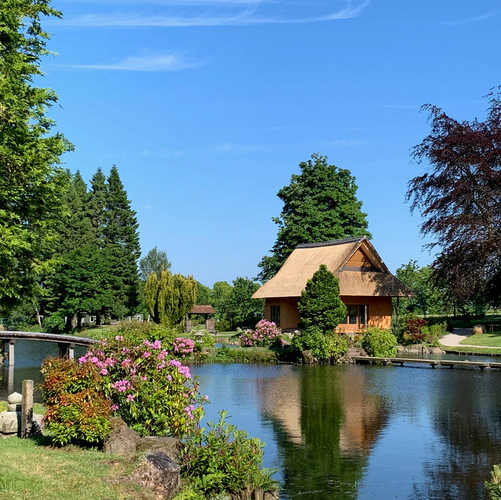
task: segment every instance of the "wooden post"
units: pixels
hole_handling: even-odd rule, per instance
[[[10,365],[8,367],[8,394],[12,394],[14,391],[14,366]]]
[[[14,366],[15,362],[14,357],[14,348],[16,340],[14,339],[9,339],[9,347],[8,362],[9,366]]]
[[[74,359],[74,351],[75,345],[76,344],[72,343],[68,345],[68,358],[70,359]]]
[[[34,384],[33,380],[23,380],[22,385],[22,397],[23,395],[22,403],[21,426],[21,438],[28,438],[31,434],[33,423],[33,400]]]

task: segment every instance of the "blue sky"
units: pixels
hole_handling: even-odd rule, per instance
[[[44,26],[53,36],[48,47],[59,55],[43,58],[44,85],[56,89],[60,103],[49,111],[59,129],[76,145],[76,151],[63,157],[70,171],[80,170],[87,182],[99,166],[107,174],[115,163],[138,217],[143,254],[155,246],[166,251],[175,271],[191,275],[206,285],[240,276],[256,277],[258,263],[275,242],[277,227],[270,218],[280,214],[281,204],[276,193],[314,152],[329,156],[330,163],[350,170],[357,180],[359,198],[367,215],[375,247],[392,272],[413,258],[422,266],[432,261],[419,234],[420,214],[412,216],[404,199],[408,181],[427,168],[411,162],[410,151],[429,131],[426,114],[419,111],[422,104],[433,103],[457,119],[484,119],[488,89],[501,84],[499,40],[501,5],[493,0],[464,1],[325,0],[56,0],[52,4],[63,12],[63,20],[45,19]]]

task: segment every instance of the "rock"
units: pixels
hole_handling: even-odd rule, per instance
[[[139,436],[137,432],[129,428],[120,417],[110,417],[111,428],[111,432],[104,444],[104,453],[110,454],[114,454],[122,456],[128,456],[133,455],[136,451],[136,447]]]
[[[169,499],[174,497],[179,489],[181,484],[180,471],[179,467],[172,459],[162,452],[154,452],[147,455],[136,470],[129,476],[128,481],[133,482],[152,489],[160,498]]]
[[[11,412],[21,412],[22,410],[22,404],[9,404],[8,407],[8,411]]]
[[[165,453],[170,458],[174,460],[177,456],[181,442],[179,439],[171,437],[147,436],[138,439],[136,445],[136,451],[144,453],[158,451]]]
[[[485,334],[486,332],[486,330],[485,325],[478,324],[480,325],[474,325],[473,328],[473,334]]]
[[[7,397],[9,405],[10,404],[22,404],[22,395],[16,392],[15,392],[11,394]]]
[[[398,353],[405,352],[406,350],[404,346],[400,345],[397,346],[397,351]]]
[[[302,351],[302,355],[304,364],[313,364],[317,361],[316,360],[313,355],[311,350],[304,350],[306,351]]]
[[[422,347],[421,345],[421,352],[424,354],[428,354],[430,352],[428,347],[423,345]]]
[[[443,354],[444,352],[441,348],[437,347],[429,347],[429,352],[432,354]]]
[[[20,428],[21,418],[21,412],[2,412],[0,415],[0,432],[4,434],[17,434]]]

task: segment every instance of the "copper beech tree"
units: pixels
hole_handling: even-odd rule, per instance
[[[488,104],[486,121],[456,121],[435,105],[427,105],[422,108],[430,113],[431,133],[413,149],[413,157],[418,162],[427,161],[430,166],[428,172],[412,179],[408,184],[407,199],[411,201],[411,211],[418,210],[422,216],[421,233],[435,239],[428,247],[437,252],[432,266],[434,282],[445,286],[454,302],[459,305],[478,299],[495,304],[501,304],[501,86],[486,96]]]

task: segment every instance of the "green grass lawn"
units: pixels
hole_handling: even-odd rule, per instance
[[[472,335],[459,343],[461,344],[468,345],[473,345],[481,347],[484,346],[501,348],[501,332],[495,332],[493,333],[480,334]]]
[[[19,500],[127,500],[152,500],[157,498],[153,492],[136,485],[113,481],[121,477],[126,477],[136,465],[134,461],[107,455],[99,451],[85,450],[71,446],[60,449],[49,447],[49,438],[27,439],[12,437],[0,440],[0,455],[2,459],[2,470],[0,474],[0,499]]]

